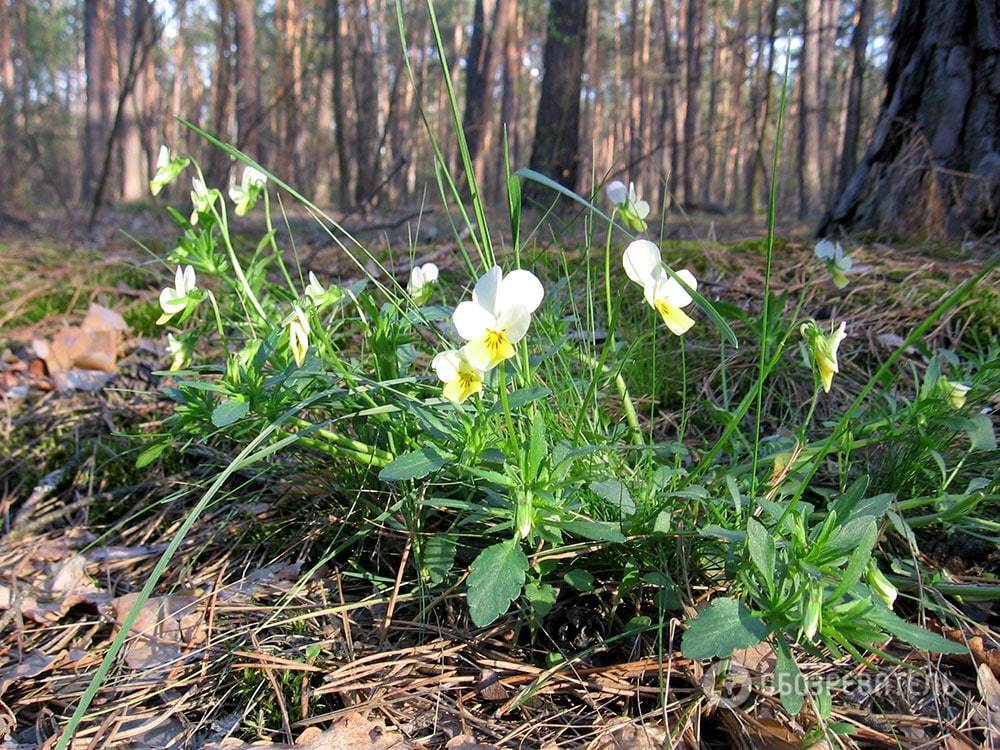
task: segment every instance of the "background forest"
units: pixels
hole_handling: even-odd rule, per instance
[[[248,152],[323,205],[399,208],[416,204],[433,177],[430,145],[420,125],[420,106],[454,165],[459,157],[424,4],[404,2],[406,43],[419,93],[406,81],[394,4],[385,0],[183,0],[3,0],[0,4],[0,83],[2,87],[5,178],[0,188],[3,205],[148,202],[147,186],[161,142],[200,158],[210,182],[224,180],[229,160],[174,120],[176,113]],[[767,161],[786,56],[791,78],[780,205],[786,216],[817,217],[850,176],[878,110],[893,8],[884,0],[717,0],[709,3],[680,0],[527,0],[444,1],[436,5],[470,148],[485,195],[495,203],[500,191],[503,125],[507,123],[512,165],[530,165],[584,191],[613,177],[634,180],[641,194],[661,199],[665,191],[686,208],[755,213],[766,199]],[[566,141],[567,124],[551,108],[578,89],[579,112],[567,112],[579,139]],[[553,19],[553,45],[560,64],[544,71],[549,13]]]

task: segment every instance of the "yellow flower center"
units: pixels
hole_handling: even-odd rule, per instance
[[[515,350],[505,330],[487,330],[483,338],[479,341],[468,344],[474,351],[475,356],[471,358],[479,367],[483,363],[488,362],[488,369],[494,367],[501,362],[515,355]]]

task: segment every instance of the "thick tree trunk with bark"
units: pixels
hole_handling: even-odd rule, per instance
[[[261,122],[260,89],[256,43],[256,0],[235,0],[234,4],[236,49],[236,104],[237,144],[239,148],[252,157],[259,160],[263,158],[259,145],[259,129]]]
[[[799,122],[797,160],[798,198],[798,212],[800,218],[808,216],[815,210],[818,204],[820,187],[819,158],[820,139],[819,96],[820,54],[821,50],[819,29],[820,9],[820,0],[804,0],[802,4],[802,46],[799,61],[798,79],[799,93]]]
[[[901,0],[892,32],[892,50],[887,64],[885,97],[872,138],[856,170],[819,229],[822,236],[843,230],[876,229],[888,235],[961,236],[994,233],[1000,228],[1000,10],[994,0]]]
[[[551,0],[548,13],[547,33],[543,56],[543,77],[530,164],[532,168],[572,189],[576,187],[580,165],[579,142],[580,97],[583,67],[583,56],[586,40],[587,0]],[[534,183],[529,183],[528,194],[545,199],[551,199],[551,192],[537,190]]]
[[[843,192],[857,164],[863,104],[863,87],[866,64],[866,53],[869,31],[872,23],[874,0],[858,0],[856,12],[856,22],[852,37],[852,55],[851,72],[848,90],[848,98],[844,120],[843,144],[836,187],[838,193]]]

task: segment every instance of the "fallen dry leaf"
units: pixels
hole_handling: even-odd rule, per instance
[[[256,742],[248,743],[229,737],[221,743],[207,743],[203,750],[413,750],[413,746],[404,739],[397,731],[385,727],[384,723],[371,721],[358,712],[338,718],[330,728],[324,731],[314,727],[307,728],[298,738],[293,746],[285,743]]]
[[[497,750],[497,746],[492,744],[486,744],[478,743],[471,735],[461,734],[450,739],[445,746],[445,750]]]
[[[124,659],[127,665],[134,669],[155,669],[175,666],[175,662],[182,656],[186,648],[201,643],[206,638],[205,627],[204,603],[193,596],[170,596],[152,597],[144,603],[135,622],[129,632],[130,638],[124,649]],[[108,601],[108,610],[117,623],[124,621],[139,595],[133,593]]]
[[[50,656],[40,651],[31,651],[19,662],[6,667],[0,670],[0,696],[2,696],[10,686],[19,679],[37,676],[47,670],[62,656],[64,652],[54,656]]]
[[[735,650],[731,657],[732,663],[742,666],[749,671],[761,674],[769,674],[773,672],[776,665],[776,655],[774,649],[766,642],[762,642],[750,648]]]
[[[103,590],[96,586],[85,571],[87,561],[82,555],[74,554],[68,558],[45,565],[43,574],[34,581],[19,581],[17,591],[21,595],[20,608],[22,615],[36,622],[44,624],[59,621],[75,604],[98,601],[104,594]],[[16,596],[12,588],[0,583],[0,610],[10,608]]]
[[[661,727],[643,724],[639,726],[631,721],[611,728],[603,733],[588,746],[588,750],[660,750],[666,741],[666,733]]]

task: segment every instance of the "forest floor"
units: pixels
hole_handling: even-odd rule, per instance
[[[792,748],[801,746],[803,728],[779,710],[776,693],[757,678],[773,669],[775,654],[765,647],[737,653],[733,663],[750,676],[720,694],[718,674],[680,656],[672,639],[658,658],[640,636],[597,649],[579,647],[613,593],[605,590],[561,599],[544,622],[554,640],[581,656],[547,669],[543,649],[514,613],[479,631],[467,624],[459,583],[424,601],[403,585],[410,546],[390,527],[365,524],[336,497],[337,477],[325,475],[318,459],[316,467],[238,473],[185,539],[75,738],[73,748],[437,748]],[[0,292],[0,588],[0,749],[50,748],[93,675],[132,600],[203,487],[232,457],[219,447],[197,444],[136,469],[144,434],[156,431],[171,409],[159,371],[170,365],[156,322],[163,269],[124,235],[122,229],[160,251],[156,222],[144,214],[119,213],[101,223],[97,240],[82,241],[55,215],[47,226],[0,237],[5,283]],[[876,658],[866,670],[850,659],[821,660],[802,653],[803,671],[830,678],[835,719],[853,730],[836,741],[840,746],[971,749],[1000,736],[1000,620],[993,600],[961,603],[967,626],[945,634],[969,645],[972,656],[937,658],[896,649],[899,663]],[[925,243],[906,248],[872,244],[857,248],[859,259],[879,269],[852,291],[865,345],[883,357],[950,282],[971,275],[982,261],[959,246]],[[114,376],[95,390],[60,391],[32,351],[32,342],[79,323],[91,302],[118,311],[128,326]],[[762,226],[724,217],[698,217],[672,237],[681,252],[700,250],[733,294],[760,295]],[[928,563],[950,579],[970,583],[995,581],[1000,556],[993,546],[931,530],[922,543]],[[329,528],[356,523],[389,573],[381,577],[353,575],[351,552],[327,549]],[[321,237],[304,238],[297,255],[334,280],[355,274]],[[794,267],[812,258],[811,240],[781,242],[787,289],[797,284]],[[455,253],[441,230],[425,230],[426,257],[446,265]],[[406,224],[372,229],[368,238],[406,230]],[[963,335],[943,322],[934,335],[945,339]],[[994,275],[991,302],[986,314],[1000,312]],[[367,217],[356,224],[391,224],[395,220]],[[680,634],[680,616],[668,628]],[[812,747],[834,747],[826,738]]]

